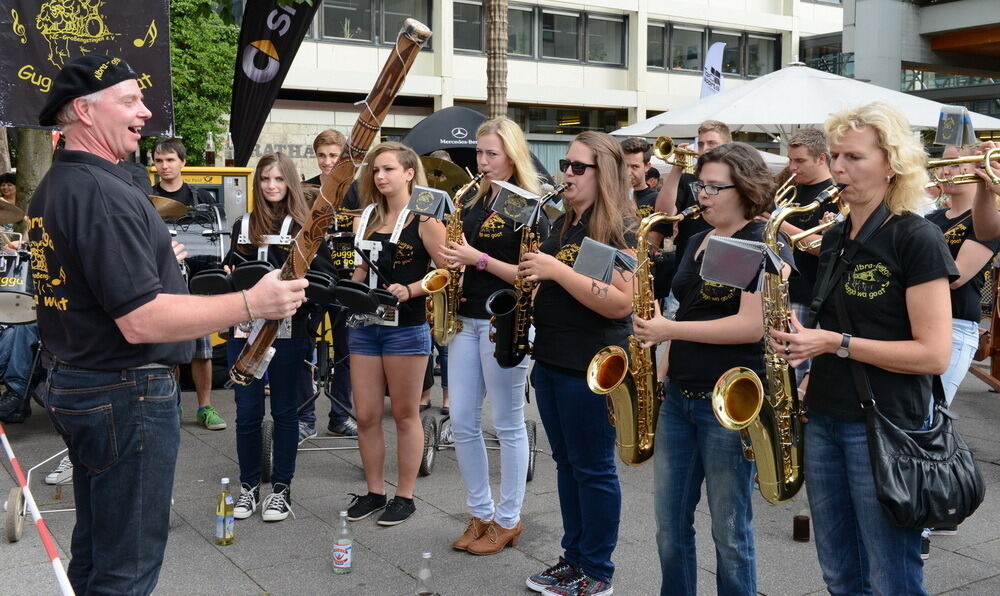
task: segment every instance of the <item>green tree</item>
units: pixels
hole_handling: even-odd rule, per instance
[[[204,165],[202,149],[209,131],[215,135],[217,152],[221,158],[222,142],[227,128],[223,116],[229,112],[231,103],[232,81],[239,29],[237,25],[225,22],[218,12],[204,9],[210,4],[203,0],[172,0],[170,14],[171,62],[174,108],[174,125],[176,134],[181,135],[188,150],[188,165]],[[144,150],[151,149],[154,142],[150,140],[144,142]]]

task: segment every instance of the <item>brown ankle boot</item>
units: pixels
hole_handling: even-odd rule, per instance
[[[481,537],[467,547],[467,552],[478,555],[486,555],[498,553],[507,545],[514,547],[518,545],[523,529],[523,525],[519,522],[513,529],[506,529],[495,522],[491,522]]]
[[[467,550],[468,546],[482,536],[488,526],[492,523],[473,516],[470,520],[464,533],[455,541],[452,544],[453,549],[460,550]]]

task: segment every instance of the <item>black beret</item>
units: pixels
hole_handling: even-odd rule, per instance
[[[138,75],[123,59],[104,55],[88,54],[66,63],[56,77],[49,97],[39,116],[39,125],[52,126],[56,124],[55,118],[60,109],[68,102],[76,98],[85,96],[112,86],[128,79],[137,79]]]

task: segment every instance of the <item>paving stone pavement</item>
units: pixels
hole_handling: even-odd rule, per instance
[[[173,524],[156,594],[166,595],[337,594],[392,596],[412,594],[423,550],[433,551],[433,577],[441,595],[503,596],[532,594],[523,586],[525,577],[554,563],[559,555],[560,519],[554,469],[540,421],[534,479],[528,483],[522,519],[526,529],[519,546],[494,556],[478,557],[450,550],[450,542],[463,532],[467,518],[464,493],[453,450],[439,450],[432,474],[416,481],[416,515],[399,527],[381,528],[370,518],[353,524],[355,567],[349,575],[333,575],[327,558],[334,536],[337,513],[349,503],[349,493],[363,493],[365,488],[358,450],[299,452],[292,492],[295,519],[265,525],[259,515],[237,522],[235,544],[219,548],[212,543],[215,494],[221,476],[238,477],[235,448],[235,408],[230,390],[213,393],[213,403],[229,423],[227,431],[208,431],[195,424],[196,399],[185,392],[182,442],[174,486]],[[996,430],[1000,415],[1000,398],[970,374],[962,385],[954,407],[963,418],[957,424],[976,454],[987,482],[986,501],[955,537],[933,537],[931,556],[925,567],[925,585],[931,594],[1000,595],[1000,435]],[[825,594],[813,543],[797,543],[791,539],[792,517],[808,510],[804,493],[786,505],[770,506],[757,495],[754,504],[759,593],[769,595]],[[629,596],[658,594],[660,580],[652,506],[652,465],[631,467],[619,466],[624,498],[619,543],[614,555],[616,594]],[[29,520],[19,543],[0,542],[0,593],[8,596],[54,594],[59,591],[33,524]],[[63,447],[46,417],[38,407],[28,422],[5,427],[17,456],[25,468],[37,464]],[[703,501],[696,513],[699,594],[715,593],[714,557],[707,506]],[[43,510],[73,505],[72,491],[68,486],[57,500],[55,490],[41,480],[59,459],[42,466],[32,478],[32,491]],[[71,512],[44,515],[66,562],[74,518]],[[386,479],[395,479],[395,437],[388,410],[384,424],[387,445]],[[5,499],[14,482],[7,459],[2,458],[0,498]],[[496,491],[499,481],[498,452],[490,451],[492,484]],[[308,447],[345,446],[344,440],[312,440]],[[319,420],[324,422],[329,404],[320,402]],[[533,403],[527,409],[529,419],[539,420]],[[437,388],[432,402],[441,404]]]

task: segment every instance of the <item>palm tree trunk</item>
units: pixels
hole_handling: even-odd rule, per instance
[[[487,14],[487,95],[486,110],[488,119],[507,115],[507,65],[508,43],[508,0],[487,0],[486,4]]]

